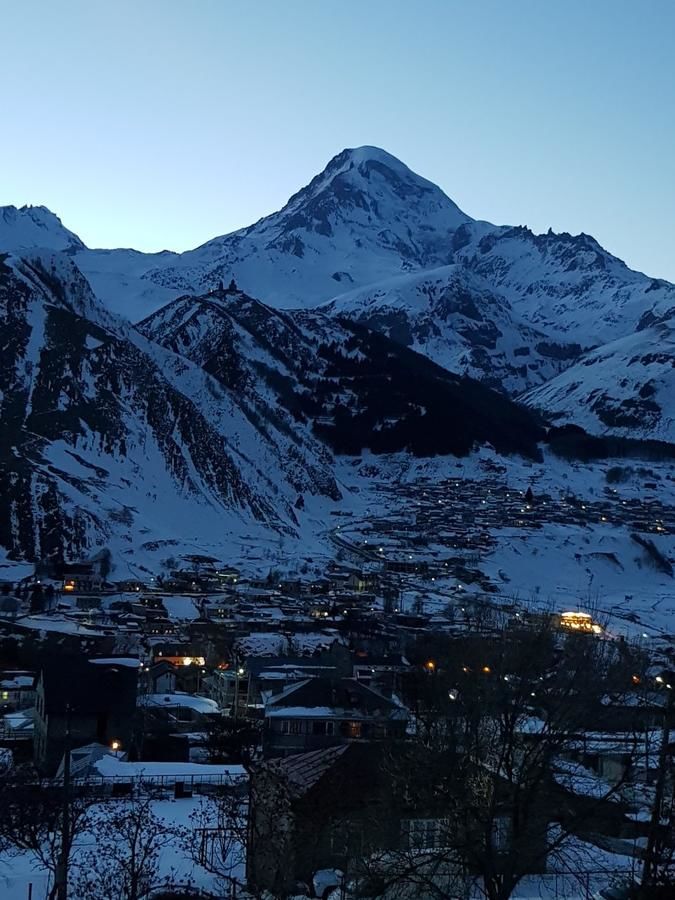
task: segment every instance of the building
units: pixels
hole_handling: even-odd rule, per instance
[[[169,659],[162,659],[157,662],[143,669],[142,682],[144,692],[149,694],[172,693],[176,691],[177,685],[177,668]]]
[[[100,563],[97,561],[87,562],[65,563],[61,566],[62,584],[62,589],[65,594],[88,593],[100,593],[103,587],[104,581],[100,569]]]
[[[464,777],[457,779],[457,758],[450,754],[428,770],[418,747],[356,742],[265,761],[252,768],[248,831],[247,882],[254,891],[268,890],[274,897],[301,892],[318,871],[339,870],[357,896],[421,900],[442,897],[466,897],[483,873],[486,860],[495,872],[509,872],[514,853],[526,872],[536,875],[546,872],[548,823],[556,819],[556,796],[545,789],[516,834],[512,829],[513,787],[504,778],[494,780],[495,796],[485,804],[485,816],[467,817],[457,804],[464,795]],[[474,772],[480,778],[480,766]]]
[[[353,678],[309,678],[293,684],[265,699],[263,738],[263,749],[265,756],[283,756],[356,741],[377,741],[402,739],[405,735],[408,712],[404,707]]]
[[[93,659],[80,659],[61,655],[52,657],[43,666],[37,681],[34,726],[34,760],[37,767],[47,774],[54,774],[68,746],[74,748],[92,743],[129,747],[132,741],[136,704],[139,662],[135,659],[116,657]]]
[[[252,890],[266,890],[277,896],[294,893],[298,883],[310,884],[315,872],[322,868],[339,868],[346,871],[346,854],[337,852],[333,837],[338,821],[355,823],[357,802],[364,810],[366,797],[373,791],[373,783],[363,765],[356,765],[352,754],[347,754],[345,745],[313,751],[263,763],[254,769],[251,779],[248,834],[247,881]],[[282,818],[286,824],[282,830],[278,824]],[[345,759],[350,765],[350,771],[345,771]],[[339,793],[335,791],[336,782],[341,787]]]
[[[0,673],[0,708],[6,711],[14,711],[32,708],[35,702],[35,676],[32,672],[21,670],[7,670]]]

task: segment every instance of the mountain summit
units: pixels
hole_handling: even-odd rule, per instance
[[[406,272],[448,264],[452,257],[452,236],[458,227],[472,221],[435,185],[416,174],[396,158],[376,147],[362,147],[342,151],[279,211],[238,232],[216,238],[193,251],[182,254],[176,264],[154,268],[144,276],[154,284],[183,291],[206,290],[233,276],[241,287],[278,307],[312,307],[345,290]]]
[[[58,251],[77,251],[87,249],[79,237],[65,227],[59,218],[45,206],[5,206],[0,208],[0,250],[8,250],[14,252],[42,248]]]
[[[366,146],[354,149],[346,149],[332,159],[323,172],[318,175],[304,188],[297,192],[280,212],[263,221],[267,227],[296,231],[300,229],[332,237],[340,224],[372,226],[379,222],[392,231],[401,232],[395,226],[400,222],[404,227],[404,244],[411,240],[410,257],[425,266],[428,241],[425,236],[433,231],[446,235],[470,220],[437,186],[416,174],[396,158],[378,148]],[[424,233],[412,236],[409,229],[425,223]]]

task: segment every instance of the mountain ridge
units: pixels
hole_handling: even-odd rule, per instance
[[[466,455],[475,446],[489,441],[500,451],[536,457],[541,428],[531,413],[481,385],[458,378],[374,331],[312,311],[279,312],[235,289],[177,298],[136,328],[101,306],[70,254],[42,250],[22,256],[0,256],[0,422],[0,545],[12,560],[79,556],[106,546],[122,564],[132,555],[154,559],[168,547],[220,547],[246,533],[257,533],[262,544],[312,534],[343,495],[332,451]],[[463,413],[441,441],[435,428],[436,418],[454,406]]]
[[[438,188],[382,149],[366,146],[341,151],[278,211],[184,253],[143,254],[128,250],[88,250],[71,232],[59,231],[54,241],[73,258],[105,306],[127,319],[139,322],[182,294],[203,295],[234,280],[246,293],[275,308],[320,309],[336,318],[345,317],[377,329],[442,366],[473,377],[557,415],[565,414],[561,387],[544,388],[573,366],[581,381],[590,367],[577,361],[638,331],[675,318],[675,286],[634,271],[587,234],[535,234],[524,226],[496,226],[472,219]],[[602,394],[610,407],[631,406],[648,377],[621,378],[618,393],[609,366],[596,368],[587,393]],[[675,439],[675,416],[665,390],[660,394],[659,415],[648,420],[663,439]],[[16,226],[16,242],[23,244],[44,234],[32,219],[52,215],[40,207],[21,212],[33,222],[27,231]],[[606,430],[629,427],[610,424],[612,416],[584,418],[581,388],[579,416]],[[12,249],[9,219],[17,220],[15,209],[0,231],[0,249]]]

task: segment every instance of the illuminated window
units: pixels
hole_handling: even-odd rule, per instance
[[[592,617],[589,613],[581,612],[563,612],[560,616],[560,625],[564,628],[575,631],[598,633],[602,631],[601,627],[593,623]]]
[[[357,739],[361,737],[362,731],[362,726],[360,722],[351,721],[344,724],[344,730],[347,737]]]

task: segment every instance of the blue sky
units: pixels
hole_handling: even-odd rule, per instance
[[[249,223],[279,207],[345,146],[379,145],[443,188],[468,214],[498,223],[527,224],[535,230],[587,231],[635,268],[675,281],[675,3],[670,0],[500,0],[340,0],[10,0],[2,10],[3,45],[0,66],[3,95],[0,134],[0,203],[49,205],[89,246],[133,246],[143,250],[184,249]]]

